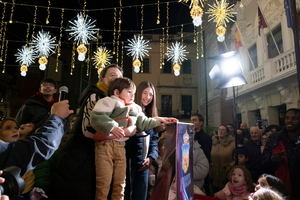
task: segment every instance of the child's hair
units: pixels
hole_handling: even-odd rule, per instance
[[[228,174],[228,176],[227,176],[229,181],[231,181],[231,178],[234,170],[238,168],[242,170],[244,174],[246,184],[248,192],[252,192],[254,190],[254,186],[252,180],[251,174],[247,168],[245,166],[241,165],[236,165],[232,167]]]
[[[284,200],[285,198],[281,196],[281,195],[274,191],[270,189],[266,188],[262,188],[258,190],[254,193],[254,194],[257,200]]]
[[[17,122],[14,118],[8,117],[6,118],[4,118],[0,123],[0,129],[1,129],[6,121],[14,121],[16,124]]]
[[[282,180],[272,175],[268,174],[263,174],[258,178],[265,178],[267,182],[271,189],[276,191],[285,196],[288,196],[288,193],[286,188]]]
[[[247,150],[243,147],[240,147],[236,148],[233,152],[233,158],[236,158],[237,156],[243,154],[241,155],[245,155],[246,158],[248,158],[248,154]]]
[[[108,96],[110,96],[114,95],[114,90],[116,89],[120,92],[122,92],[123,89],[125,89],[133,87],[135,88],[136,87],[134,83],[131,79],[124,77],[122,78],[118,78],[113,81],[110,85],[110,86],[108,90]]]

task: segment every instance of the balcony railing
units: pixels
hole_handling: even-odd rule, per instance
[[[257,68],[252,71],[247,75],[247,71],[245,74],[247,78],[248,84],[241,86],[240,86],[238,90],[240,95],[249,92],[247,91],[252,91],[258,88],[271,83],[271,82],[278,81],[284,78],[296,73],[296,62],[294,48],[293,50],[287,51],[283,53],[272,59],[267,60],[263,65]],[[227,97],[231,98],[232,94],[231,89],[229,89],[228,92]]]

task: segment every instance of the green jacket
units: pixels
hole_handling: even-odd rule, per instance
[[[94,107],[91,116],[91,124],[95,130],[107,136],[110,134],[111,130],[115,127],[123,127],[125,128],[132,125],[136,125],[138,132],[148,130],[156,127],[160,125],[160,121],[153,118],[147,118],[143,112],[141,107],[135,103],[133,103],[130,105],[125,105],[124,101],[115,96],[110,97],[106,97],[98,101]]]

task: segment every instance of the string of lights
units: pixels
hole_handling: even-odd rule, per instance
[[[53,7],[50,5],[46,6],[40,5],[35,5],[20,3],[14,3],[14,5],[18,6],[27,7],[36,7],[46,9],[50,8],[48,9],[55,10],[59,10],[63,9],[66,11],[72,11],[76,12],[80,11],[78,9],[66,8],[57,7]],[[87,12],[105,11],[111,10],[123,8],[122,9],[134,8],[142,6],[139,4],[136,5],[121,6],[106,8],[86,9],[83,11]],[[166,4],[171,3],[180,3],[176,0],[173,1],[159,2],[155,3],[142,4],[146,7],[150,6],[154,6]],[[10,2],[0,1],[0,4],[13,4],[13,3]]]

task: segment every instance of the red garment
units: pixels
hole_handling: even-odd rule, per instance
[[[232,193],[233,196],[241,196],[246,193],[247,193],[247,188],[248,190],[247,186],[243,185],[245,186],[234,186],[231,184],[229,184],[229,188],[231,193]]]
[[[278,141],[275,147],[275,148],[272,149],[272,155],[278,154],[279,153],[283,153],[282,160],[279,164],[277,168],[274,173],[274,177],[275,176],[279,178],[284,182],[286,186],[290,193],[291,191],[291,180],[289,172],[288,163],[288,158],[287,154],[286,149],[282,141]]]

